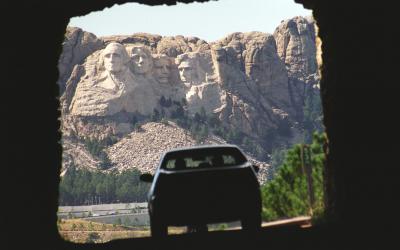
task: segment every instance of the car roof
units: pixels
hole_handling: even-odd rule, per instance
[[[193,153],[197,151],[203,151],[216,149],[217,150],[222,150],[226,149],[229,150],[234,149],[240,152],[246,160],[248,160],[245,154],[244,153],[238,146],[230,144],[214,144],[210,145],[201,145],[186,147],[177,148],[169,150],[165,152],[164,153],[161,158],[162,160],[168,155],[181,154],[189,154]]]
[[[210,145],[201,145],[186,147],[182,147],[169,150],[165,152],[165,154],[182,151],[188,151],[200,149],[211,149],[216,148],[214,149],[219,149],[228,148],[226,149],[233,148],[238,149],[241,151],[239,147],[235,145],[231,144],[214,144]]]

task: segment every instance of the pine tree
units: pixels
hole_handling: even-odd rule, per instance
[[[91,172],[87,170],[76,170],[72,169],[63,176],[60,185],[60,205],[81,205],[91,203],[95,200],[105,203],[111,203],[121,199],[125,202],[142,201],[146,201],[146,195],[149,189],[149,184],[141,182],[139,178],[140,173],[136,170],[132,170],[126,171],[120,174],[113,172],[109,173],[95,172]]]
[[[182,98],[181,101],[184,107],[185,106],[188,104],[186,98]]]
[[[121,218],[118,218],[116,222],[117,225],[122,225],[122,221]]]
[[[202,106],[200,110],[200,118],[202,123],[205,123],[207,119],[207,116],[205,108]]]
[[[159,101],[160,106],[162,107],[166,107],[166,100],[164,96],[161,96],[160,100]]]
[[[310,214],[310,212],[315,216],[321,216],[324,210],[323,195],[323,181],[322,174],[325,157],[323,148],[326,138],[324,134],[319,134],[315,133],[313,137],[313,141],[311,145],[296,145],[287,151],[286,157],[283,163],[278,169],[274,178],[262,186],[262,194],[263,210],[262,215],[264,220],[276,220],[274,219]],[[307,165],[311,166],[311,171],[312,182],[307,178]],[[307,156],[305,148],[309,149],[309,156]],[[312,189],[312,193],[308,192]],[[312,188],[309,187],[312,183]]]
[[[152,120],[150,121],[156,122],[160,120],[160,114],[158,110],[156,109],[154,109],[150,119]]]
[[[169,98],[165,101],[165,107],[169,108],[170,107],[172,106],[172,100],[173,99]]]

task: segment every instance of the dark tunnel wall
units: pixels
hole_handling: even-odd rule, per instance
[[[274,249],[280,249],[292,246],[306,247],[310,249],[341,248],[345,238],[358,249],[360,241],[387,244],[395,231],[399,209],[397,205],[399,176],[399,149],[398,94],[400,89],[398,77],[398,48],[395,37],[399,33],[395,7],[379,3],[341,3],[337,1],[295,0],[312,9],[319,28],[319,35],[322,41],[323,61],[321,89],[324,114],[324,122],[329,139],[329,147],[326,177],[328,220],[325,224],[306,230],[287,228],[264,230],[251,244],[238,232],[214,234],[205,241],[201,238],[188,236],[174,238],[168,243],[177,248],[216,248],[219,243],[231,248],[245,247],[249,243],[252,249],[255,243]],[[23,249],[27,247],[41,249],[95,249],[106,248],[119,249],[153,247],[155,243],[148,239],[138,239],[119,241],[95,246],[66,243],[59,238],[56,223],[57,200],[61,154],[58,112],[57,63],[65,30],[70,17],[81,15],[127,1],[6,1],[1,8],[3,50],[6,80],[2,80],[2,130],[6,137],[2,153],[2,179],[1,183],[2,201],[1,225],[7,230],[1,237],[1,249]],[[175,1],[136,1],[151,4],[174,4]],[[369,237],[365,235],[381,235],[383,238]],[[357,232],[361,232],[361,238],[354,237]]]
[[[314,14],[320,29],[319,35],[322,40],[323,63],[321,89],[324,114],[324,122],[329,139],[329,149],[326,179],[327,183],[328,205],[330,216],[347,225],[357,226],[366,223],[375,226],[386,227],[393,223],[393,216],[396,212],[395,198],[397,193],[396,182],[399,175],[397,156],[399,136],[399,125],[395,117],[397,112],[398,101],[397,94],[399,90],[398,80],[395,75],[394,62],[396,51],[395,37],[398,32],[393,29],[392,20],[397,14],[390,13],[389,6],[380,6],[375,3],[350,4],[328,3],[314,3]]]

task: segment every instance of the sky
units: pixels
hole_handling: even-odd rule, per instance
[[[142,32],[166,36],[173,36],[177,35],[190,36],[195,36],[210,42],[220,39],[233,32],[241,32],[258,31],[272,34],[281,21],[297,16],[311,16],[313,11],[304,9],[302,5],[294,2],[294,0],[221,0],[204,3],[179,4],[172,6],[150,6],[134,3],[129,3],[121,5],[115,5],[102,11],[92,12],[85,16],[71,18],[69,26],[78,27],[84,30],[92,33],[99,37],[111,35],[131,35],[138,32]]]

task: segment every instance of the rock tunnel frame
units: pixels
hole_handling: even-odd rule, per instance
[[[320,53],[318,53],[319,46],[317,46],[317,52],[319,55]],[[296,103],[294,103],[291,105],[297,106]],[[150,51],[148,53],[152,53]],[[128,44],[129,47],[130,45]],[[133,46],[134,48],[135,46]],[[149,83],[147,83],[148,85]],[[315,46],[314,49],[315,49]],[[313,30],[313,29],[312,29]],[[107,44],[107,43],[106,44]],[[110,44],[109,44],[110,45]],[[126,46],[126,45],[125,45]],[[136,45],[137,46],[137,45]],[[315,52],[314,52],[315,53]],[[315,54],[314,55],[315,55]],[[319,60],[320,61],[320,60]],[[315,67],[314,68],[315,68]],[[136,105],[135,105],[136,106]],[[152,110],[152,109],[151,110]]]
[[[378,48],[395,46],[394,33],[391,29],[394,25],[381,26],[382,21],[366,18],[377,11],[389,12],[385,17],[390,19],[396,8],[371,2],[359,5],[352,3],[339,3],[310,0],[296,0],[312,10],[319,27],[319,35],[322,39],[324,65],[322,69],[321,90],[326,131],[330,139],[327,166],[326,187],[328,216],[345,226],[351,226],[347,232],[353,229],[375,232],[385,226],[389,238],[395,225],[391,218],[399,206],[394,203],[399,173],[393,166],[398,149],[395,143],[400,137],[394,120],[390,118],[396,104],[398,89],[393,83],[396,62],[390,54],[381,52]],[[121,4],[128,1],[109,1],[105,0],[98,3],[81,3],[65,8],[52,3],[25,6],[9,5],[12,10],[18,10],[17,16],[31,21],[30,25],[35,24],[48,28],[48,20],[54,20],[55,29],[28,29],[23,25],[15,23],[13,27],[4,27],[10,34],[20,38],[28,36],[43,38],[31,42],[38,49],[31,53],[40,58],[41,64],[34,64],[21,70],[15,66],[21,66],[20,60],[15,57],[15,50],[5,51],[10,63],[5,66],[11,76],[19,76],[18,84],[8,86],[12,94],[8,100],[25,100],[20,103],[14,102],[16,110],[21,110],[28,103],[33,103],[40,109],[37,113],[29,112],[23,118],[17,113],[6,113],[13,122],[6,128],[14,132],[13,141],[25,141],[17,149],[9,147],[6,160],[13,160],[12,167],[5,169],[9,177],[2,184],[13,184],[16,178],[23,184],[13,190],[29,199],[24,204],[39,216],[24,219],[36,225],[38,230],[26,236],[22,243],[18,235],[6,232],[6,244],[10,242],[14,249],[26,242],[51,248],[59,247],[83,249],[76,245],[64,245],[57,233],[56,218],[59,175],[59,168],[53,165],[61,163],[61,148],[58,142],[61,136],[58,132],[59,122],[58,101],[53,97],[58,96],[58,90],[54,83],[58,76],[56,67],[66,26],[70,17],[82,15],[111,6],[116,3]],[[311,245],[312,249],[320,249],[324,240],[337,246],[338,242],[332,239],[321,227],[309,235],[296,230],[288,229],[268,232],[270,246],[279,248],[303,242],[299,239],[303,236],[307,239],[321,241],[319,245]],[[375,43],[362,44],[362,36],[372,28],[380,28],[387,35],[383,38],[370,37]],[[104,246],[96,245],[96,249],[104,249],[110,246],[123,249],[133,243],[146,246],[145,242],[138,239],[128,243],[116,242]],[[27,134],[20,133],[27,121],[47,121],[40,124],[31,123],[31,128],[37,133]],[[20,204],[19,196],[6,191],[3,199]],[[25,85],[26,91],[20,92],[23,80],[46,83],[39,85]],[[166,3],[175,5],[176,1],[136,1],[153,5]],[[381,213],[381,220],[369,220],[367,225],[365,219],[372,213]],[[13,46],[17,48],[26,47],[25,39],[15,39]],[[334,239],[342,239],[340,231],[327,224],[328,232],[338,232]],[[389,118],[387,123],[380,123],[370,118],[371,114],[380,118]],[[3,220],[14,229],[19,229],[12,219],[7,217]],[[21,174],[19,167],[35,164],[36,169],[26,167],[27,174]],[[333,19],[332,12],[341,13],[341,19]],[[360,246],[356,239],[347,237],[354,246]],[[361,53],[361,49],[369,49],[368,57]],[[394,131],[389,138],[381,135],[387,135],[386,131]],[[36,141],[43,141],[43,147],[37,147]],[[358,126],[361,120],[369,121],[363,126]],[[287,243],[287,236],[293,236],[291,244]],[[370,100],[379,100],[380,105],[376,106]],[[23,213],[23,208],[14,207],[15,211]],[[346,56],[355,53],[356,57],[351,60]],[[53,51],[54,53],[43,54],[39,51]],[[375,147],[371,150],[371,145],[382,145],[386,147]],[[377,78],[380,83],[380,89],[376,88]],[[44,74],[43,67],[51,70]],[[380,76],[378,72],[390,72]],[[367,141],[364,137],[365,133],[369,135]],[[24,157],[20,157],[21,149],[24,153]],[[23,36],[18,32],[25,29]],[[40,181],[32,180],[33,175]],[[39,208],[38,204],[48,204]],[[354,96],[359,98],[355,103]],[[376,166],[381,170],[377,173]],[[220,239],[227,239],[220,235]]]

